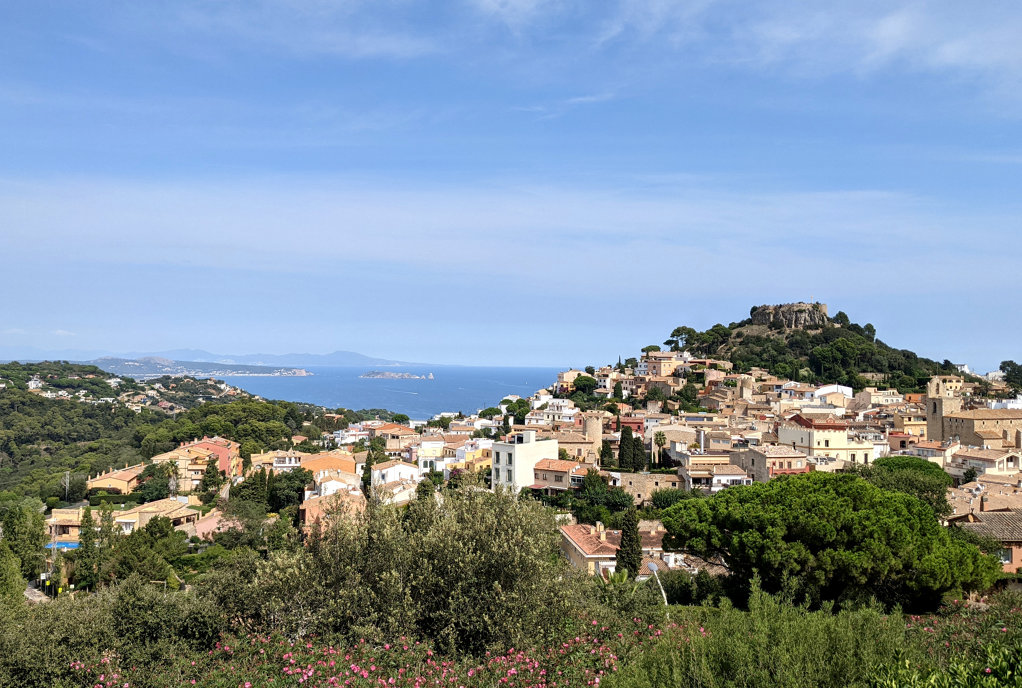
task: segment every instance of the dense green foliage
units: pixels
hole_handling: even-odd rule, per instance
[[[578,522],[593,524],[600,522],[610,525],[614,520],[614,515],[629,509],[633,506],[633,499],[621,487],[609,487],[597,470],[590,469],[583,479],[583,485],[576,495],[571,499],[570,505]]]
[[[881,489],[854,475],[810,473],[723,491],[707,499],[682,501],[665,511],[662,517],[673,544],[704,557],[719,557],[730,571],[734,582],[750,581],[758,573],[767,592],[786,591],[815,605],[831,599],[842,603],[861,603],[873,597],[886,604],[899,604],[909,607],[932,608],[946,592],[988,588],[999,575],[1000,563],[959,539],[954,539],[938,522],[931,507],[913,496]]]
[[[952,511],[947,499],[947,489],[953,485],[953,479],[938,465],[924,458],[909,456],[890,456],[877,459],[871,466],[858,466],[857,471],[860,476],[880,488],[912,495],[927,503],[938,516],[946,516]]]
[[[97,473],[110,468],[140,461],[135,434],[137,428],[151,427],[164,419],[165,415],[146,410],[138,414],[124,407],[107,404],[92,405],[70,400],[47,399],[18,389],[0,390],[0,489],[15,487],[24,494],[37,495],[44,498],[53,494],[63,500],[65,492],[59,486],[60,475],[66,470],[79,474]]]
[[[10,602],[20,600],[25,589],[25,581],[21,574],[20,561],[4,541],[0,541],[0,607]]]
[[[1022,364],[1019,364],[1012,360],[1007,360],[1000,364],[999,369],[1004,375],[1004,382],[1016,391],[1022,391]]]
[[[815,382],[845,384],[858,390],[870,384],[860,373],[879,373],[885,376],[886,383],[904,392],[922,392],[928,379],[934,374],[954,374],[958,372],[949,361],[937,362],[920,356],[908,350],[898,350],[877,339],[875,329],[869,324],[863,326],[850,322],[844,314],[839,312],[826,327],[816,330],[788,329],[769,329],[752,325],[751,319],[725,326],[720,324],[701,332],[689,327],[677,327],[665,343],[674,350],[686,350],[697,356],[718,358],[732,362],[736,371],[746,371],[753,367],[761,367],[780,377]]]
[[[3,535],[2,541],[6,544],[12,554],[17,558],[22,576],[27,579],[33,578],[43,569],[43,548],[47,540],[44,517],[42,513],[42,505],[38,500],[11,498],[3,499],[4,495],[0,492],[0,529]]]
[[[49,388],[71,392],[84,391],[96,398],[107,398],[116,397],[119,392],[136,389],[138,385],[131,378],[122,380],[117,390],[106,381],[115,377],[95,366],[89,365],[72,364],[64,361],[44,361],[44,362],[24,364],[16,362],[0,363],[0,380],[5,381],[15,389],[27,390],[29,379],[38,378]]]

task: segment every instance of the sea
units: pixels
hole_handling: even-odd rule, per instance
[[[222,376],[225,381],[250,393],[269,399],[312,403],[330,408],[369,409],[386,409],[395,413],[403,413],[414,419],[427,419],[442,412],[461,412],[468,414],[495,405],[508,395],[528,396],[538,390],[553,384],[560,369],[545,367],[499,367],[433,366],[304,367],[312,374],[307,376]],[[364,378],[359,376],[373,370],[426,376],[432,373],[434,379],[410,379]]]

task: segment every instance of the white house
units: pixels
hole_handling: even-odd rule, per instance
[[[495,489],[499,486],[517,492],[534,484],[535,465],[542,459],[558,459],[558,442],[554,439],[537,439],[535,431],[529,430],[513,434],[507,442],[494,442],[492,448],[492,467],[491,471],[492,485]]]
[[[377,464],[372,467],[371,476],[372,485],[374,488],[398,481],[409,481],[418,482],[420,479],[420,472],[417,465],[396,460],[392,460]]]

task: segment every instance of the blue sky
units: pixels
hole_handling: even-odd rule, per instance
[[[663,339],[672,327],[741,320],[752,305],[815,298],[873,325],[887,343],[986,369],[1022,354],[1018,278],[1022,193],[1022,7],[1017,3],[881,2],[779,3],[700,0],[549,0],[308,0],[145,3],[87,2],[7,3],[0,11],[0,248],[4,281],[0,333],[3,348],[149,350],[194,347],[225,353],[352,350],[398,359],[453,363],[566,365],[608,361]]]

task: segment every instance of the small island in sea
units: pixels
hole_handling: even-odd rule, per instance
[[[418,375],[411,373],[404,372],[378,371],[369,371],[359,376],[361,378],[396,379],[410,379],[433,380],[434,376],[432,372],[425,375]]]

